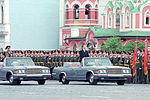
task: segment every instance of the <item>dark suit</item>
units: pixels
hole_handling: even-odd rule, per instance
[[[80,63],[84,57],[89,57],[88,51],[87,50],[83,51],[85,50],[81,50],[80,52],[79,50],[80,58]]]

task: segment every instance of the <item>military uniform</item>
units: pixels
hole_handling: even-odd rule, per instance
[[[130,58],[129,57],[125,57],[124,60],[124,65],[125,67],[129,67],[130,69]]]
[[[140,55],[137,56],[136,68],[135,81],[135,83],[141,83],[142,81],[142,76],[141,78],[142,74],[142,64],[141,59],[142,61],[142,56]]]

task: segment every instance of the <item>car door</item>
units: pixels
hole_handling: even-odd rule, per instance
[[[2,66],[0,66],[0,80],[2,80],[2,74],[3,76],[2,71]]]
[[[85,80],[86,73],[86,69],[84,67],[80,66],[79,66],[77,67],[76,67],[72,70],[74,70],[75,79],[78,80]]]
[[[0,80],[5,80],[6,78],[6,68],[4,67],[0,67]]]
[[[65,69],[64,72],[66,73],[68,81],[69,80],[75,80],[75,73],[74,69],[76,68],[73,67],[69,67]]]

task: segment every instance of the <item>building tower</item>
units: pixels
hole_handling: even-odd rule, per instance
[[[9,14],[9,0],[0,0],[0,51],[3,51],[6,46],[9,45],[10,45],[10,29]]]
[[[76,50],[76,48],[81,48],[81,47],[85,41],[73,42],[68,44],[69,40],[66,40],[66,38],[76,37],[79,38],[85,36],[89,29],[89,27],[95,27],[99,26],[99,21],[100,23],[99,16],[99,0],[60,0],[60,39],[59,43],[60,49],[66,49],[70,48],[72,50]]]

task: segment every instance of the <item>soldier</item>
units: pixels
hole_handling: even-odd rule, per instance
[[[113,61],[112,61],[114,66],[120,65],[118,63],[119,61],[117,52],[114,52],[113,57]]]
[[[52,74],[53,68],[52,61],[52,57],[51,59],[52,55],[50,51],[48,55],[48,56],[46,60],[47,60],[47,67],[51,68],[50,69],[51,74]]]
[[[130,57],[129,53],[125,53],[124,58],[124,67],[126,67],[130,68]],[[125,82],[128,83],[130,84],[131,82],[131,78],[127,78],[129,79]]]
[[[48,55],[49,53],[45,51],[43,61],[44,59],[43,63],[44,61],[44,66],[48,67],[47,61],[48,57]]]
[[[71,50],[70,58],[70,62],[75,62],[74,52],[72,51]]]
[[[141,50],[139,48],[137,51],[137,58],[136,69],[135,82],[136,83],[142,83],[142,64],[141,60],[142,60]]]
[[[55,62],[55,52],[53,51],[51,51],[51,59],[52,63],[51,72],[52,72],[54,67],[56,67]]]
[[[5,56],[6,57],[11,57],[12,55],[11,49],[10,51],[11,46],[6,46],[5,51],[6,49]]]
[[[125,53],[125,52],[122,51],[121,53],[120,62],[120,66],[124,66]]]
[[[110,52],[109,58],[112,64],[113,64],[113,52]]]
[[[60,57],[59,62],[59,67],[62,67],[63,65],[63,53],[60,49],[60,55],[59,53]]]
[[[5,57],[1,51],[0,53],[0,62],[4,62],[3,61]]]
[[[61,57],[62,59],[61,55],[62,57],[62,53],[59,49],[58,54],[58,59],[57,57],[58,61],[58,67],[61,67]]]

